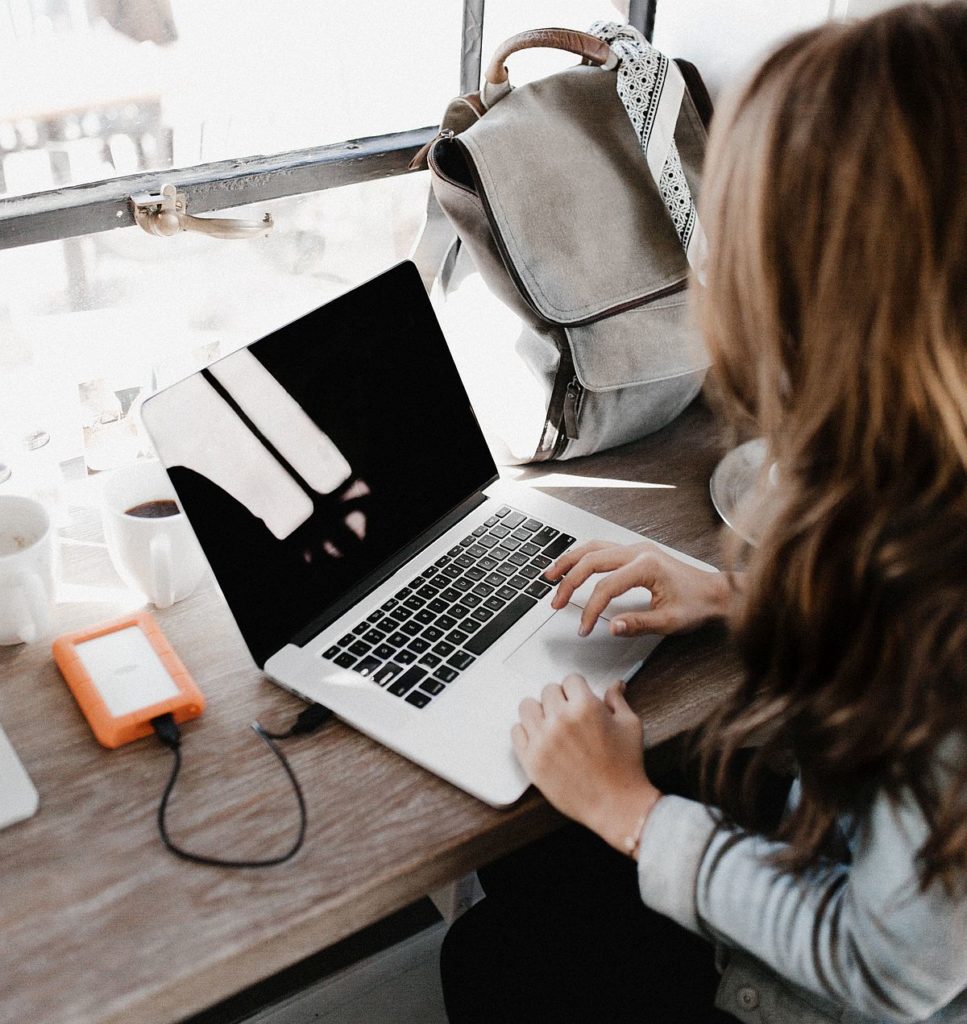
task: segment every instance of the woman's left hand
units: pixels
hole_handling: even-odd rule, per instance
[[[617,683],[607,691],[603,701],[597,698],[581,675],[570,674],[561,683],[544,687],[540,702],[528,697],[519,705],[520,722],[513,727],[512,740],[516,754],[530,779],[559,811],[593,830],[615,848],[629,854],[629,840],[637,841],[635,833],[661,795],[647,777],[643,761],[643,732],[641,722],[624,699],[624,683]]]

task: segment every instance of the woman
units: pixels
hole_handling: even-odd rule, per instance
[[[650,609],[611,621],[615,636],[686,631],[714,618],[727,618],[746,669],[744,684],[704,727],[700,742],[709,805],[660,792],[641,764],[642,727],[615,685],[600,702],[577,675],[524,702],[512,738],[523,767],[552,804],[618,851],[610,862],[588,842],[565,869],[534,853],[537,897],[518,884],[504,904],[487,899],[455,926],[443,950],[444,988],[452,1020],[646,1020],[651,1021],[967,1021],[967,343],[967,4],[901,7],[859,24],[830,24],[792,39],[774,54],[715,121],[702,200],[710,253],[698,309],[725,412],[766,439],[777,473],[773,515],[743,574],[707,576],[643,544],[625,548],[592,543],[564,555],[546,573],[560,582],[558,606],[590,575],[601,576],[581,623],[586,630],[614,596],[641,586],[652,592]],[[770,766],[789,754],[799,773],[785,815],[771,819],[765,794]],[[634,857],[642,906],[632,909],[631,892],[598,891],[586,878],[600,864],[620,876],[619,855]],[[466,952],[487,957],[476,972]]]

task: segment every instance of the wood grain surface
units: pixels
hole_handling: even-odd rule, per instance
[[[172,756],[151,738],[111,752],[97,745],[50,656],[49,641],[0,649],[0,719],[40,792],[41,808],[34,818],[0,832],[0,1020],[5,1024],[148,1024],[177,1021],[343,938],[469,870],[549,830],[560,820],[532,790],[511,810],[495,811],[337,722],[285,746],[306,793],[309,821],[306,844],[293,861],[267,870],[237,871],[189,865],[162,849],[154,817]],[[169,829],[180,843],[220,856],[261,857],[287,848],[298,822],[295,803],[284,773],[247,726],[255,719],[272,728],[286,728],[303,704],[267,681],[250,660],[227,610],[210,579],[193,595],[157,617],[209,701],[205,715],[182,728],[185,765],[169,811]],[[532,486],[555,482],[549,493],[718,565],[719,526],[708,495],[708,479],[720,454],[713,418],[699,402],[666,429],[633,445],[573,462],[526,469],[520,477]],[[657,744],[694,725],[739,678],[719,629],[664,641],[629,687],[629,700],[645,720],[647,742]],[[119,583],[110,567],[96,523],[89,512],[63,533],[64,601],[58,606],[57,633],[118,615]],[[660,486],[599,486],[598,480]]]

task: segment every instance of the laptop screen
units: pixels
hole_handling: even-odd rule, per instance
[[[144,421],[255,661],[260,665],[298,633],[349,596],[380,567],[495,477],[496,469],[414,264],[404,263],[147,400],[143,410]]]

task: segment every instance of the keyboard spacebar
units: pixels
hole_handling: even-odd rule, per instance
[[[513,601],[491,620],[486,625],[463,644],[464,649],[475,655],[480,655],[524,615],[537,601],[521,593]]]

